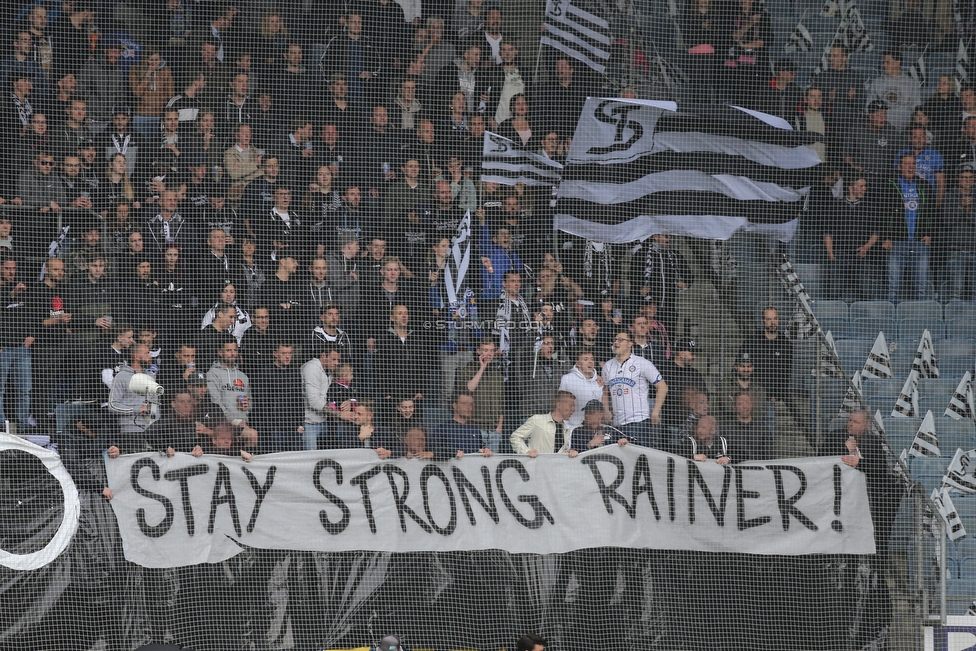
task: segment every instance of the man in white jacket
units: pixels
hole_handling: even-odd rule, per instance
[[[340,350],[334,343],[328,342],[320,346],[318,356],[311,359],[302,366],[301,370],[305,415],[304,420],[303,447],[307,450],[317,450],[319,437],[328,434],[328,421],[341,420],[356,422],[357,414],[349,401],[342,402],[338,412],[329,407],[328,391],[333,379],[333,374],[341,360]]]
[[[575,396],[575,403],[576,409],[566,422],[569,428],[578,427],[583,421],[583,407],[591,400],[599,400],[606,408],[607,402],[604,392],[603,381],[595,369],[596,364],[593,352],[588,349],[580,349],[575,365],[571,371],[563,376],[559,387],[559,391],[567,391]]]
[[[570,450],[572,428],[567,426],[566,419],[576,411],[575,397],[568,391],[557,391],[553,399],[553,407],[550,413],[533,415],[510,435],[510,442],[515,454],[526,454],[534,459],[541,453],[550,453],[568,451],[570,456],[574,457],[579,453],[575,450]]]

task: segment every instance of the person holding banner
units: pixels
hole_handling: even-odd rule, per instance
[[[661,413],[668,391],[668,386],[652,362],[632,354],[633,344],[630,332],[621,329],[613,340],[614,357],[606,362],[602,370],[602,378],[608,391],[613,413],[613,424],[641,445],[662,449],[664,443],[659,432],[654,431],[661,425]],[[655,387],[656,392],[653,410],[649,410],[649,391],[651,386]]]
[[[492,450],[484,442],[481,430],[472,422],[475,411],[475,393],[469,390],[461,390],[454,397],[452,402],[453,414],[452,419],[436,427],[435,432],[435,448],[441,457],[462,459],[465,454],[481,454],[485,456],[492,456]]]
[[[510,443],[516,454],[526,454],[534,459],[541,453],[550,453],[568,451],[570,457],[577,457],[578,451],[571,448],[572,429],[567,427],[566,421],[575,411],[575,396],[567,391],[557,391],[552,401],[553,407],[550,413],[537,414],[530,417],[510,435]]]
[[[695,424],[693,433],[685,438],[681,452],[683,456],[698,462],[704,462],[713,460],[720,465],[728,465],[731,461],[730,445],[726,438],[717,434],[718,430],[717,420],[714,416],[704,415],[699,418]]]
[[[602,446],[611,444],[615,437],[617,445],[622,446],[626,445],[631,441],[624,433],[611,426],[604,424],[604,419],[606,415],[606,409],[603,403],[597,399],[592,399],[587,402],[583,409],[583,421],[581,425],[573,429],[571,433],[570,450],[578,453]]]

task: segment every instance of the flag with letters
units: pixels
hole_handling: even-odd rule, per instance
[[[957,449],[955,454],[947,469],[942,481],[942,486],[967,494],[976,494],[976,449],[965,451]]]
[[[846,378],[841,366],[832,334],[829,330],[824,336],[820,343],[821,350],[819,366],[814,368],[812,372],[813,376]]]
[[[938,512],[946,526],[946,534],[949,539],[954,541],[965,536],[966,531],[951,498],[947,489],[944,488],[940,491],[934,488],[930,497],[936,506]]]
[[[540,43],[554,48],[586,65],[597,72],[603,73],[610,56],[611,35],[609,22],[597,15],[586,11],[568,0],[547,0],[543,23],[543,33]]]
[[[821,159],[809,145],[822,139],[822,135],[794,130],[784,118],[729,105],[689,104],[652,100],[591,98],[586,99],[562,173],[562,180],[558,188],[554,220],[556,228],[584,239],[608,243],[624,243],[649,239],[655,233],[670,233],[712,240],[727,240],[738,230],[749,229],[786,242],[791,238],[811,187],[820,180]]]
[[[813,48],[814,42],[812,36],[800,20],[789,37],[783,49],[787,52],[794,53],[798,51],[803,52],[808,52]]]

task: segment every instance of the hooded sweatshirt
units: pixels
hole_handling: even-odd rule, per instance
[[[226,367],[218,361],[214,361],[206,375],[208,391],[212,402],[220,407],[227,421],[236,427],[246,422],[249,412],[242,410],[239,401],[239,397],[245,397],[252,402],[251,383],[247,375],[236,366],[232,367]],[[253,404],[248,406],[253,408]]]
[[[587,379],[579,368],[575,364],[571,371],[562,377],[559,390],[571,392],[576,398],[576,410],[571,417],[566,420],[567,428],[577,428],[583,423],[583,408],[591,399],[601,400],[603,393],[603,386],[599,381],[600,373],[595,370],[592,377]]]

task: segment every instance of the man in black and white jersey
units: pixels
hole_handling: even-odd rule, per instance
[[[632,354],[633,342],[630,333],[625,330],[619,330],[613,341],[613,349],[615,356],[605,363],[602,370],[602,377],[610,399],[613,413],[613,424],[641,445],[662,448],[663,444],[659,433],[653,431],[661,422],[661,410],[668,392],[668,386],[653,363],[646,359]],[[656,394],[653,410],[649,404],[649,390],[651,385],[655,386]]]

